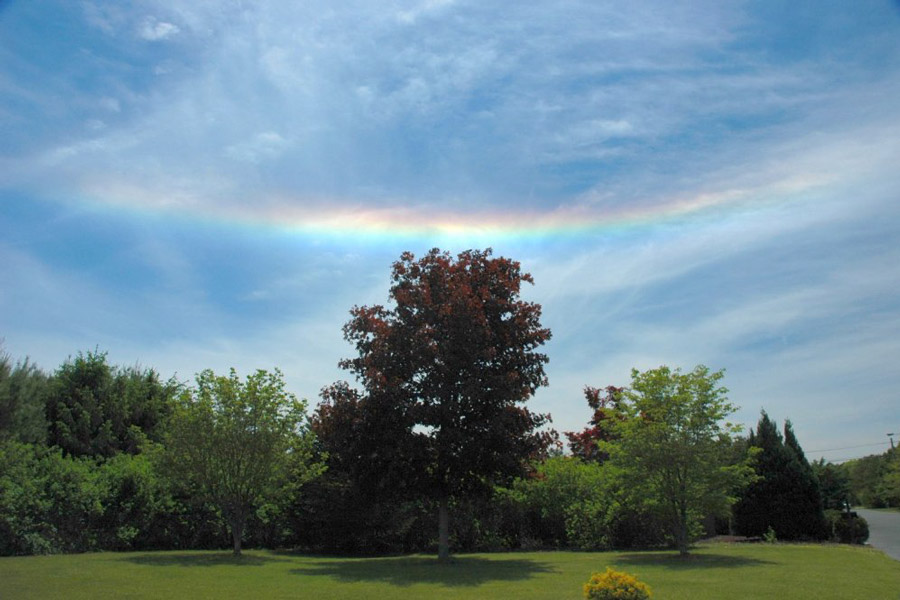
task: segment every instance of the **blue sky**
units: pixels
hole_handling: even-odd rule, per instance
[[[550,385],[531,402],[562,431],[583,428],[589,415],[581,387],[628,384],[631,367],[722,367],[741,423],[754,424],[762,407],[779,422],[789,417],[809,455],[837,460],[884,450],[888,431],[900,430],[900,10],[898,2],[469,2],[446,0],[359,2],[0,1],[0,332],[6,352],[52,369],[79,350],[104,349],[115,364],[142,364],[187,381],[200,369],[282,368],[294,393],[316,403],[319,389],[344,375],[335,365],[353,349],[340,336],[352,305],[387,302],[389,266],[403,250],[487,248],[520,261],[536,280],[523,296],[542,305],[554,339],[547,345]]]

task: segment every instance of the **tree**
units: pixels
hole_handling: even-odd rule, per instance
[[[761,536],[771,527],[779,539],[791,540],[802,539],[822,539],[827,532],[819,483],[794,434],[790,422],[785,423],[784,438],[778,431],[776,425],[763,410],[755,432],[751,431],[748,441],[750,447],[760,448],[755,464],[758,479],[745,489],[733,511],[736,530],[742,535]]]
[[[589,426],[581,432],[566,432],[565,434],[569,441],[569,446],[573,455],[585,461],[593,461],[601,463],[608,459],[608,454],[600,450],[598,443],[613,441],[615,434],[613,421],[622,415],[619,406],[624,389],[616,386],[607,386],[604,391],[606,396],[601,396],[602,391],[597,388],[586,386],[584,390],[584,394],[590,408],[594,411]]]
[[[849,476],[851,485],[851,504],[874,508],[882,508],[890,506],[883,494],[884,489],[883,482],[888,472],[890,457],[895,451],[889,450],[879,455],[871,455],[848,461],[841,466]]]
[[[247,519],[261,504],[319,474],[322,466],[312,460],[313,438],[305,424],[305,404],[286,391],[282,373],[276,369],[272,374],[260,369],[242,382],[232,368],[228,376],[218,376],[208,369],[196,376],[196,388],[184,390],[176,404],[166,442],[169,468],[194,484],[202,497],[219,507],[232,533],[234,555],[240,555],[242,538]]]
[[[462,252],[455,258],[435,248],[419,260],[407,251],[393,264],[390,297],[396,306],[353,307],[350,320],[344,327],[344,337],[357,348],[358,357],[341,361],[341,367],[354,373],[365,389],[365,394],[352,397],[345,393],[325,397],[337,414],[353,414],[361,431],[377,429],[373,423],[386,423],[391,436],[378,446],[358,437],[348,441],[351,453],[363,460],[369,471],[383,476],[395,473],[411,492],[436,500],[439,507],[439,559],[449,559],[449,499],[490,491],[495,483],[505,482],[524,472],[528,460],[547,447],[551,435],[538,429],[549,420],[549,415],[534,414],[521,405],[547,382],[543,366],[549,359],[536,350],[550,338],[550,331],[540,325],[541,306],[520,300],[521,283],[534,283],[530,275],[522,272],[518,262],[505,258],[491,258],[492,250]]]
[[[11,439],[26,443],[46,443],[47,425],[44,413],[45,397],[47,390],[48,377],[26,358],[13,364],[11,358],[0,348],[0,440]]]
[[[876,488],[879,495],[883,500],[885,505],[889,507],[896,507],[900,506],[900,451],[893,448],[885,452],[884,472]]]
[[[625,488],[632,496],[657,510],[668,525],[680,553],[686,556],[693,531],[705,516],[726,514],[734,499],[733,493],[751,478],[752,470],[747,461],[734,465],[729,459],[732,437],[740,428],[722,421],[736,410],[726,397],[727,388],[717,386],[724,375],[723,371],[712,372],[702,365],[687,373],[663,367],[642,372],[633,369],[631,387],[625,391],[620,406],[625,418],[614,421],[618,439],[600,445],[610,453],[612,465],[618,469]]]
[[[822,458],[810,464],[819,482],[824,510],[831,510],[845,511],[849,509],[850,481],[845,471],[838,465],[828,463]]]
[[[48,445],[57,446],[70,456],[110,457],[119,452],[138,453],[144,439],[158,441],[162,433],[160,427],[167,417],[171,400],[181,386],[173,380],[162,382],[153,369],[142,370],[138,367],[120,368],[108,364],[106,353],[95,351],[79,354],[59,367],[51,379],[46,402],[46,414],[49,425]]]

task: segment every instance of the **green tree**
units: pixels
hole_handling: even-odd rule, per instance
[[[900,507],[900,450],[891,448],[884,453],[884,457],[883,468],[881,477],[876,486],[876,492],[879,497],[885,506],[892,507]]]
[[[745,489],[733,511],[735,528],[741,535],[762,536],[771,527],[779,539],[791,540],[802,539],[822,539],[827,532],[819,483],[795,436],[790,422],[785,422],[784,437],[779,433],[776,425],[763,410],[755,432],[751,430],[748,442],[750,447],[759,448],[755,466],[758,478]]]
[[[850,480],[844,469],[837,465],[827,463],[824,458],[810,464],[819,482],[824,509],[844,511],[849,506],[850,490]]]
[[[48,377],[27,359],[13,363],[9,355],[0,350],[0,440],[11,439],[26,443],[45,443],[47,435],[47,424],[44,414],[45,397],[47,392]]]
[[[871,455],[849,461],[840,466],[848,473],[851,484],[851,504],[874,508],[883,508],[889,506],[883,494],[883,480],[888,471],[889,457],[893,451],[889,450],[883,454]]]
[[[226,520],[232,535],[234,554],[240,555],[244,529],[251,512],[291,491],[296,491],[300,485],[321,472],[321,465],[313,460],[313,436],[306,424],[305,403],[286,391],[282,373],[277,369],[271,373],[259,370],[242,382],[232,368],[228,376],[218,376],[208,369],[197,375],[195,388],[185,390],[179,398],[172,416],[166,443],[169,469],[174,474],[192,482],[202,497],[218,506]]]
[[[138,453],[145,438],[158,442],[162,433],[161,426],[168,414],[170,402],[180,387],[173,379],[163,383],[153,369],[142,370],[138,367],[120,368],[108,364],[106,353],[95,351],[79,354],[59,367],[51,379],[46,402],[46,414],[49,425],[48,445],[60,447],[66,455],[109,458],[119,452]]]
[[[625,418],[615,420],[618,439],[600,445],[610,453],[612,465],[618,469],[625,489],[633,499],[640,499],[658,512],[668,525],[680,553],[686,556],[693,533],[699,528],[700,520],[709,515],[725,516],[735,499],[734,493],[753,477],[749,459],[737,464],[730,461],[730,449],[739,427],[723,421],[736,410],[726,397],[727,389],[719,386],[724,371],[710,372],[706,366],[698,366],[687,374],[664,366],[643,372],[632,370],[632,386],[624,392],[620,406]]]
[[[365,395],[352,396],[344,392],[325,401],[347,404],[332,412],[360,421],[359,430],[373,430],[372,423],[382,420],[395,434],[377,446],[362,438],[349,439],[349,454],[365,458],[366,469],[384,477],[394,472],[410,491],[438,502],[439,558],[449,558],[449,500],[492,491],[494,485],[504,483],[523,473],[529,460],[548,446],[548,435],[538,430],[550,417],[530,412],[522,404],[547,382],[543,367],[548,358],[536,350],[550,338],[550,331],[540,325],[541,306],[519,299],[521,284],[534,282],[515,260],[491,257],[491,250],[461,252],[456,258],[435,248],[419,260],[407,251],[393,266],[390,297],[396,306],[354,307],[343,334],[356,348],[359,357],[342,361],[340,366],[354,373],[365,389]]]

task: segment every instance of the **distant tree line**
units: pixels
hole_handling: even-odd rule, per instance
[[[851,460],[835,466],[830,465],[839,483],[847,489],[847,496],[852,504],[873,508],[900,508],[900,449],[892,447],[881,454],[867,456],[862,458]]]
[[[786,539],[862,541],[865,525],[844,510],[864,492],[896,499],[896,454],[875,466],[809,464],[788,422],[782,435],[765,413],[747,438],[726,420],[734,411],[721,384],[724,373],[699,366],[688,372],[666,367],[633,373],[629,387],[585,388],[585,397],[593,413],[584,431],[567,433],[570,453],[564,453],[547,415],[533,413],[523,405],[546,380],[540,348],[551,336],[540,322],[540,306],[520,299],[520,285],[533,282],[514,260],[492,257],[491,251],[467,251],[454,257],[435,249],[419,259],[407,252],[391,268],[390,306],[354,307],[343,334],[357,355],[341,362],[360,387],[341,380],[323,388],[319,404],[307,415],[307,404],[288,392],[278,369],[246,375],[200,372],[192,383],[163,379],[153,368],[115,366],[98,350],[78,353],[50,373],[0,352],[0,554],[197,548],[287,547],[326,552],[360,554],[435,551],[444,559],[451,551],[551,548],[603,549],[672,546],[686,554],[696,538],[717,533]]]

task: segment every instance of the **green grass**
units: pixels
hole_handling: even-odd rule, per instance
[[[226,553],[204,552],[106,553],[41,557],[0,557],[0,597],[8,600],[30,598],[102,599],[157,598],[314,598],[318,600],[337,598],[426,598],[430,600],[478,598],[581,598],[581,587],[593,571],[602,571],[608,566],[627,571],[652,586],[655,599],[742,599],[753,598],[830,599],[900,599],[900,563],[868,548],[830,545],[763,545],[716,544],[701,546],[686,560],[671,552],[622,552],[596,553],[550,552],[457,555],[451,565],[439,565],[433,557],[422,555],[384,558],[330,558],[251,550],[238,560]]]

